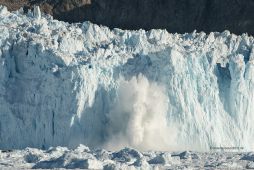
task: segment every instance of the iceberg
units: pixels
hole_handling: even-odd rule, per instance
[[[25,15],[18,12],[9,12],[1,5],[0,10],[0,149],[22,149],[28,147],[47,149],[52,146],[66,146],[73,149],[81,144],[94,148],[105,148],[113,150],[125,147],[131,147],[143,150],[165,150],[169,151],[182,150],[209,151],[211,147],[238,147],[247,150],[253,150],[254,128],[254,87],[254,38],[245,34],[238,36],[226,31],[221,33],[215,32],[208,34],[195,32],[183,34],[172,34],[164,30],[152,30],[148,31],[140,30],[133,31],[117,29],[112,29],[87,22],[71,24],[55,20],[51,17],[40,13],[39,9],[35,8],[34,14]]]

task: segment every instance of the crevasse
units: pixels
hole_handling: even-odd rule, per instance
[[[131,31],[116,29],[110,30],[106,27],[96,25],[89,22],[70,24],[54,20],[49,16],[41,15],[37,8],[35,14],[29,13],[25,16],[21,10],[13,13],[8,12],[5,7],[0,6],[0,149],[8,149],[30,147],[47,148],[51,146],[59,146],[77,147],[80,143],[93,147],[103,147],[114,149],[128,146],[145,150],[187,150],[207,151],[212,147],[242,147],[246,150],[253,150],[254,128],[254,86],[254,38],[245,34],[237,36],[226,31],[222,33],[209,33],[171,34],[164,30],[152,30],[147,32],[143,30]]]

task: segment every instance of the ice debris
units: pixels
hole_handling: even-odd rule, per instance
[[[74,149],[70,149],[63,147],[53,147],[47,150],[43,150],[32,148],[27,148],[23,150],[14,150],[7,152],[0,151],[0,169],[66,169],[81,169],[126,170],[142,170],[187,169],[245,169],[243,168],[253,169],[253,161],[240,159],[241,156],[249,155],[248,153],[226,152],[202,152],[204,153],[196,152],[191,152],[199,157],[199,159],[180,159],[180,157],[171,152],[163,152],[147,151],[143,152],[132,148],[127,148],[117,151],[113,151],[93,149],[82,145]],[[101,153],[106,153],[108,157],[101,157]],[[86,149],[80,149],[81,147]],[[120,159],[116,159],[117,156]],[[130,158],[132,159],[125,159]]]
[[[254,161],[254,153],[252,152],[250,152],[246,154],[240,159],[243,160]]]

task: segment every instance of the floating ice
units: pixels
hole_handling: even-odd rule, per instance
[[[26,148],[25,150],[13,150],[8,151],[0,150],[0,169],[72,169],[86,169],[121,170],[129,170],[131,169],[136,170],[173,169],[210,169],[214,168],[221,169],[253,169],[253,161],[247,159],[241,159],[241,157],[245,157],[249,155],[248,153],[224,152],[204,153],[196,152],[191,152],[191,155],[195,155],[199,157],[199,159],[180,159],[180,157],[168,152],[140,152],[131,148],[127,148],[114,152],[104,150],[103,152],[107,153],[108,157],[101,157],[101,152],[89,148],[82,145],[78,148],[74,149],[61,148],[63,147],[51,148],[48,150],[42,150],[30,148]],[[86,148],[85,150],[81,150],[80,148]]]

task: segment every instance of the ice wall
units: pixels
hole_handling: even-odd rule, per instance
[[[145,150],[153,149],[158,150],[189,150],[207,151],[211,147],[242,147],[246,150],[253,150],[254,129],[254,88],[254,60],[254,39],[245,34],[237,36],[228,32],[207,34],[194,32],[190,34],[171,34],[164,30],[139,31],[128,31],[117,29],[110,30],[105,27],[92,24],[88,22],[76,24],[70,24],[54,20],[49,16],[41,15],[38,9],[33,13],[22,15],[22,11],[11,13],[1,6],[0,11],[0,149],[32,147],[45,148],[57,145],[75,147],[81,143],[93,147],[104,147],[112,149],[125,146],[129,146]]]

